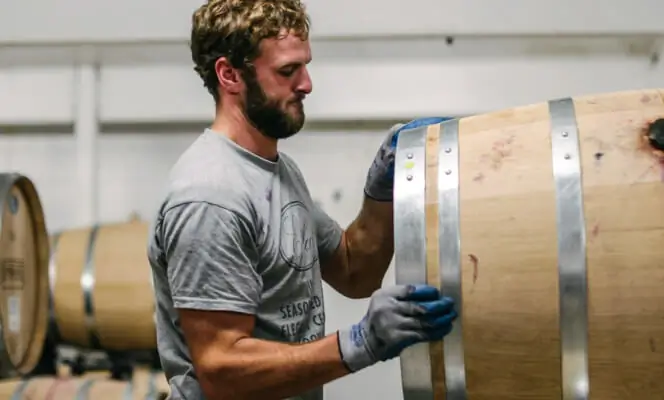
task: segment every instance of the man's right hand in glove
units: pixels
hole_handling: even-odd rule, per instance
[[[407,347],[417,343],[440,340],[452,330],[452,322],[456,317],[451,298],[441,298],[437,289],[427,286],[395,286],[377,290],[371,298],[367,313],[360,322],[347,329],[307,343],[285,343],[252,337],[256,322],[254,315],[245,313],[180,309],[181,321],[195,368],[196,378],[201,384],[202,391],[195,394],[196,398],[228,400],[268,400],[289,398],[303,394],[341,377],[381,361],[396,357]],[[177,392],[173,391],[175,398],[180,398]]]
[[[338,332],[339,347],[343,361],[351,372],[355,372],[381,361],[385,361],[399,356],[404,349],[417,343],[439,341],[451,331],[453,321],[457,316],[452,298],[442,297],[436,288],[429,286],[398,285],[378,290],[372,295],[367,313],[360,322],[347,329]]]

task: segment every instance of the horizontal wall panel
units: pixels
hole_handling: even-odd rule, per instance
[[[176,65],[143,65],[141,66],[112,66],[102,67],[100,73],[100,119],[102,123],[117,122],[189,121],[208,120],[214,116],[214,102],[191,67]]]
[[[654,53],[663,51],[662,42],[651,36],[588,35],[571,37],[563,36],[512,36],[472,37],[468,36],[452,38],[437,36],[385,37],[313,38],[311,45],[315,61],[353,61],[406,59],[411,60],[448,60],[452,58],[489,58],[554,56],[558,57],[581,56],[586,57],[609,56],[650,56]],[[0,47],[0,68],[5,67],[71,65],[77,63],[92,62],[102,65],[118,65],[122,66],[160,64],[192,64],[188,40],[168,42],[109,43],[90,45],[62,44],[50,45],[24,45]]]
[[[664,3],[658,0],[605,0],[601,2],[570,0],[546,1],[520,0],[411,0],[404,7],[404,2],[396,0],[366,0],[359,2],[352,0],[337,0],[333,2],[306,0],[318,35],[333,36],[354,36],[435,35],[554,35],[619,33],[623,34],[664,33],[664,28],[658,20],[657,12],[664,10]]]
[[[103,222],[126,221],[136,214],[144,219],[152,219],[155,214],[164,195],[170,170],[180,155],[196,138],[201,131],[192,130],[191,132],[172,133],[168,136],[130,132],[122,134],[103,133],[99,138],[98,206],[99,219]]]
[[[71,124],[73,120],[74,88],[74,67],[45,67],[23,68],[0,68],[0,126],[15,125],[62,125]]]
[[[527,0],[416,0],[406,3],[396,0],[339,0],[333,1],[305,0],[313,21],[314,35],[320,37],[392,36],[403,35],[513,35],[517,34],[548,35],[617,33],[624,34],[663,34],[664,28],[661,19],[664,3],[658,0],[605,0],[601,2],[562,0],[551,2]],[[188,37],[192,12],[203,1],[199,0],[182,0],[169,3],[168,8],[159,0],[46,0],[24,1],[14,0],[3,2],[0,18],[0,43],[122,42],[183,40]]]
[[[76,145],[75,140],[72,136],[56,136],[46,133],[36,131],[27,136],[20,136],[0,137],[0,172],[18,172],[27,176],[33,181],[40,197],[46,218],[47,229],[52,233],[59,230],[80,226],[83,222],[80,217],[79,209],[86,206],[82,197],[78,195],[81,188],[77,175]]]
[[[660,64],[651,65],[646,58],[612,57],[568,57],[564,58],[520,57],[514,56],[440,60],[393,61],[381,60],[360,62],[344,61],[331,61],[313,62],[310,68],[315,90],[304,102],[308,120],[398,119],[426,115],[464,115],[523,105],[558,97],[664,86],[664,70]],[[110,66],[101,69],[101,119],[103,123],[119,123],[185,121],[208,121],[213,117],[214,107],[213,101],[190,66]]]
[[[330,118],[359,118],[365,114],[375,118],[409,118],[413,116],[438,115],[465,115],[513,107],[560,97],[660,86],[664,86],[664,74],[661,66],[651,67],[644,59],[581,58],[555,59],[517,57],[508,59],[475,58],[467,61],[429,62],[410,63],[406,61],[371,65],[329,64],[317,71],[317,94],[312,96],[308,107]]]

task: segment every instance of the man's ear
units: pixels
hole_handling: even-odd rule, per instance
[[[220,57],[215,63],[215,70],[220,87],[224,93],[237,94],[242,92],[244,83],[243,82],[240,72],[232,66],[226,57]]]

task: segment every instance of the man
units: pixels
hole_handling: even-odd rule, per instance
[[[192,57],[197,71],[216,102],[215,122],[184,152],[171,170],[168,193],[158,212],[150,238],[148,253],[153,272],[157,307],[158,347],[173,399],[202,400],[282,399],[319,400],[325,383],[399,355],[404,348],[419,342],[441,340],[451,329],[456,316],[451,299],[441,297],[434,287],[393,286],[381,289],[382,280],[393,255],[392,177],[395,139],[400,126],[391,129],[367,174],[364,202],[356,220],[344,230],[314,204],[300,170],[292,159],[277,150],[277,142],[296,134],[304,124],[303,100],[313,89],[307,66],[311,59],[308,16],[299,0],[210,0],[194,13],[191,40]],[[349,298],[371,298],[365,317],[354,326],[326,335],[322,280]],[[407,127],[441,120],[416,120]]]

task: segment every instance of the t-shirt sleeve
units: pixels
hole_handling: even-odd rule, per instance
[[[342,236],[343,230],[340,225],[325,212],[321,207],[316,204],[313,205],[312,215],[315,222],[318,247],[319,258],[323,261],[335,252],[339,246]]]
[[[168,210],[164,216],[162,229],[167,265],[167,276],[175,308],[229,311],[254,314],[258,306],[262,289],[262,280],[257,271],[258,255],[251,223],[237,213],[215,205],[203,202],[195,202],[181,205]]]

